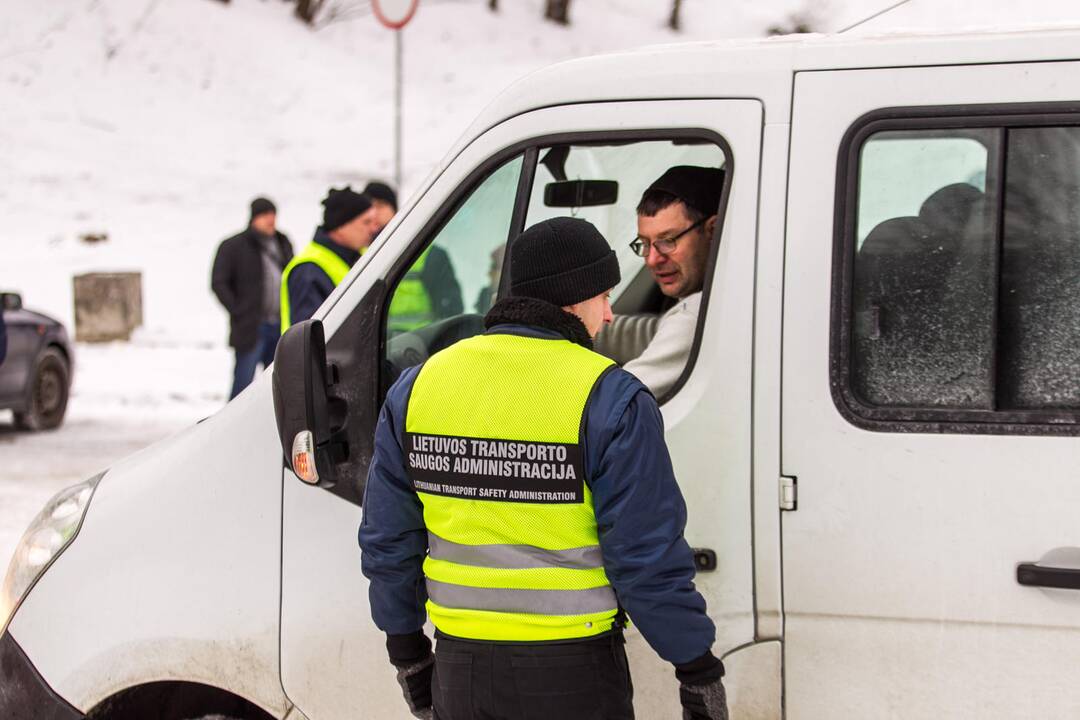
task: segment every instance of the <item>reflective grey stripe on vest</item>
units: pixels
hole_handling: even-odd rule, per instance
[[[604,567],[600,546],[590,546],[561,550],[548,550],[526,545],[501,544],[465,545],[452,542],[429,532],[429,553],[432,558],[464,565],[504,569],[546,568],[551,567],[570,569],[594,569]]]
[[[473,587],[441,582],[427,578],[426,582],[429,599],[441,607],[501,612],[549,615],[585,615],[617,610],[617,601],[613,589],[609,586],[580,590],[533,590]]]

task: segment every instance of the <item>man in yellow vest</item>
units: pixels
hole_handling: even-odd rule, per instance
[[[373,620],[387,635],[388,654],[413,716],[443,720],[633,719],[632,692],[622,633],[628,615],[659,655],[675,665],[685,719],[726,720],[722,664],[711,652],[716,630],[694,585],[695,564],[684,537],[686,506],[675,480],[656,401],[640,381],[591,350],[591,340],[612,315],[607,295],[620,279],[617,258],[595,227],[580,219],[555,218],[530,227],[511,244],[510,297],[498,301],[485,316],[486,333],[461,341],[402,374],[389,391],[378,422],[359,537]],[[434,654],[423,630],[426,618],[434,625],[438,642]]]
[[[346,186],[340,189],[331,188],[322,203],[324,207],[323,223],[316,231],[312,242],[290,261],[282,273],[281,292],[281,332],[291,325],[310,318],[337,286],[360,257],[363,250],[369,246],[377,230],[376,214],[369,197]]]

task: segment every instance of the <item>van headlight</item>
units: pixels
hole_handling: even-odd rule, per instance
[[[9,566],[0,591],[0,629],[4,628],[22,597],[44,571],[73,540],[78,531],[94,491],[105,473],[103,472],[90,479],[61,491],[48,501],[22,536]]]

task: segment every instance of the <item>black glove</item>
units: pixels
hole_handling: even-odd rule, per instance
[[[725,691],[722,681],[724,670],[723,663],[710,652],[706,652],[703,656],[691,662],[676,666],[676,676],[680,683],[680,699],[683,710],[683,720],[729,720]]]
[[[432,681],[435,659],[431,649],[431,643],[421,630],[413,634],[403,635],[387,635],[387,650],[391,662],[397,670],[396,678],[402,689],[405,700],[413,716],[422,720],[432,720]]]

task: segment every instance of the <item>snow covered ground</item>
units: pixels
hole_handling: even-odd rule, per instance
[[[298,247],[308,239],[320,215],[319,201],[329,186],[389,177],[392,171],[392,35],[365,14],[312,31],[289,16],[291,5],[267,0],[234,0],[228,5],[208,0],[19,0],[5,4],[0,31],[0,147],[1,289],[20,291],[27,306],[56,316],[72,329],[72,276],[81,272],[138,270],[143,274],[145,324],[131,344],[78,347],[76,380],[67,423],[60,431],[38,435],[17,434],[0,418],[0,571],[23,528],[51,493],[223,406],[231,369],[226,320],[207,287],[215,245],[245,225],[247,202],[260,193],[278,202],[280,226]],[[760,35],[799,12],[820,30],[836,30],[892,4],[891,0],[684,0],[683,33],[664,28],[670,3],[653,0],[579,0],[572,5],[572,26],[564,28],[540,21],[542,0],[505,0],[495,15],[484,0],[421,0],[420,11],[405,32],[405,195],[415,188],[471,120],[504,86],[532,70],[571,57],[657,43]],[[904,7],[901,26],[925,26],[947,16],[952,24],[977,25],[991,7],[1012,8],[1022,21],[1034,10],[1006,0],[917,0]],[[1056,12],[1047,22],[1079,12],[1073,0],[1045,0],[1038,8]],[[108,241],[89,245],[78,239],[86,233],[106,233]],[[866,25],[878,32],[890,28],[887,18]]]

